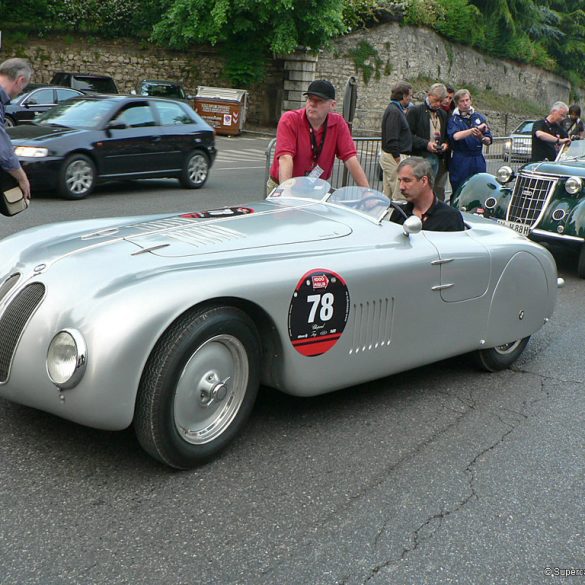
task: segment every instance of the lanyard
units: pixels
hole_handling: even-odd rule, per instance
[[[327,126],[328,118],[326,118],[324,124],[323,133],[322,135],[321,144],[317,146],[317,141],[315,136],[315,132],[310,123],[309,124],[309,131],[311,140],[311,144],[313,160],[316,164],[323,149],[327,131]]]

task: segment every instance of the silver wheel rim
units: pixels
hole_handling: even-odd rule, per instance
[[[5,127],[14,127],[15,124],[14,123],[10,117],[6,117],[5,120]]]
[[[522,340],[517,340],[512,342],[498,346],[494,347],[495,352],[501,355],[506,355],[511,353],[515,351],[520,344]]]
[[[183,439],[191,444],[199,445],[211,442],[225,432],[236,416],[243,402],[248,384],[249,368],[247,353],[242,343],[236,338],[230,335],[223,334],[211,338],[198,348],[186,364],[179,379],[176,390],[173,409],[175,427]]]
[[[204,156],[200,154],[194,154],[190,159],[188,163],[187,170],[187,174],[190,181],[195,184],[200,184],[205,180],[207,176],[208,168],[207,162]]]
[[[77,195],[82,194],[89,190],[93,182],[93,170],[90,164],[86,161],[80,159],[73,162],[67,166],[65,177],[65,181],[68,191]]]

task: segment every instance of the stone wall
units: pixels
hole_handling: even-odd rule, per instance
[[[268,74],[264,84],[249,88],[248,123],[256,125],[274,127],[282,111],[303,105],[302,92],[312,78],[327,78],[333,82],[338,92],[338,111],[342,111],[343,90],[348,78],[354,74],[359,82],[354,134],[378,133],[382,114],[388,102],[392,85],[400,79],[412,80],[421,78],[448,83],[459,89],[468,85],[483,90],[490,89],[499,94],[513,96],[542,105],[543,114],[551,103],[559,99],[569,101],[570,83],[558,76],[534,67],[490,58],[470,48],[452,44],[430,30],[388,23],[370,29],[353,33],[336,40],[332,48],[313,57],[304,53],[284,59],[275,59],[268,64]],[[141,78],[168,79],[182,82],[190,93],[195,93],[198,85],[230,87],[228,80],[223,76],[223,60],[212,47],[199,47],[187,52],[180,52],[141,46],[130,41],[91,43],[83,39],[72,43],[39,39],[23,47],[3,49],[1,54],[4,59],[16,54],[30,58],[35,69],[34,82],[48,82],[55,71],[60,70],[111,74],[122,92],[129,92]],[[505,135],[527,116],[486,111],[495,134]],[[373,68],[373,74],[366,84],[363,78],[364,67],[357,67],[352,52],[360,53],[360,48],[373,52],[364,64]]]
[[[62,71],[107,74],[114,78],[121,93],[129,93],[141,79],[166,79],[181,82],[189,93],[195,94],[198,86],[232,87],[223,75],[224,65],[222,59],[212,47],[197,47],[187,53],[154,48],[142,48],[130,41],[122,42],[100,42],[96,44],[80,41],[69,43],[52,40],[37,40],[24,47],[3,51],[2,58],[16,55],[28,58],[34,66],[34,83],[48,83],[55,71]],[[282,99],[282,61],[275,60],[269,64],[267,79],[261,86],[249,89],[248,119],[257,124],[271,124],[279,118]]]
[[[392,85],[400,79],[411,80],[422,77],[450,84],[457,89],[470,85],[481,90],[491,90],[498,94],[516,97],[542,105],[543,113],[554,101],[561,100],[568,102],[571,88],[569,82],[558,76],[535,67],[488,57],[470,48],[451,43],[429,29],[401,26],[396,23],[388,23],[367,30],[355,32],[337,40],[331,49],[320,53],[316,73],[317,77],[330,79],[339,90],[340,98],[349,75],[357,75],[359,83],[357,108],[354,123],[354,134],[364,131],[378,131],[382,114],[389,100]],[[377,70],[366,85],[363,78],[363,69],[357,69],[353,59],[349,56],[352,51],[359,52],[360,44],[374,48],[375,55],[367,60],[366,64]],[[522,120],[531,116],[497,114],[488,112],[494,131],[500,134],[506,134]]]

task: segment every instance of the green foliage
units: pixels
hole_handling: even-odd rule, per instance
[[[152,38],[156,41],[177,48],[185,48],[195,43],[206,43],[222,46],[226,61],[226,73],[233,84],[246,87],[260,76],[266,61],[274,55],[285,55],[293,52],[300,46],[315,50],[326,46],[331,39],[348,30],[342,19],[344,0],[169,0],[168,9],[159,23],[155,26]]]
[[[376,79],[380,79],[380,73],[383,63],[376,49],[366,41],[363,40],[358,43],[358,45],[348,51],[348,55],[353,61],[357,72],[361,71],[364,83],[367,85],[373,75]]]

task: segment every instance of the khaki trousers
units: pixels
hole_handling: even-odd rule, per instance
[[[405,201],[404,197],[401,193],[399,187],[399,183],[397,175],[397,169],[399,162],[407,158],[407,155],[400,154],[400,160],[396,161],[393,155],[382,151],[380,158],[380,165],[383,171],[383,191],[385,195],[393,200],[401,201]]]
[[[278,183],[273,180],[273,179],[269,177],[266,184],[266,196],[268,196],[272,191],[274,189],[278,186]]]

